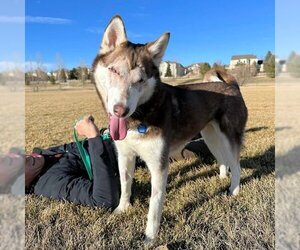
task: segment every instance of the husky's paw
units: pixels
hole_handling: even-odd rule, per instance
[[[144,243],[150,244],[150,243],[154,242],[155,239],[158,233],[158,230],[154,228],[148,228],[147,226],[144,236]]]
[[[152,244],[154,241],[155,237],[153,237],[147,236],[145,233],[143,241],[145,244]]]
[[[120,203],[118,207],[113,211],[113,214],[120,214],[124,212],[131,207],[133,206],[128,202],[123,202],[125,203]]]
[[[228,193],[228,195],[233,196],[237,196],[239,192],[239,187],[237,187],[233,189],[231,188],[229,188]]]

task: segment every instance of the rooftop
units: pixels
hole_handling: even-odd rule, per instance
[[[247,59],[257,59],[257,56],[252,54],[248,54],[244,55],[236,55],[232,56],[231,60]]]

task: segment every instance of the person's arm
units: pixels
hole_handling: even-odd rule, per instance
[[[93,189],[92,194],[94,201],[98,204],[104,202],[111,207],[116,208],[119,202],[119,193],[118,178],[115,173],[113,163],[110,158],[103,141],[102,142],[102,137],[98,136],[93,138],[88,139],[88,150],[91,160],[92,169],[93,173]]]
[[[93,174],[93,180],[92,197],[96,204],[104,203],[110,207],[117,207],[119,200],[119,191],[117,179],[115,175],[114,168],[108,153],[99,134],[99,130],[95,124],[93,116],[85,116],[84,119],[78,122],[75,127],[78,134],[88,137],[88,151],[90,156]]]
[[[117,207],[119,200],[119,196],[117,180],[111,160],[101,138],[99,134],[99,130],[95,124],[93,116],[86,116],[76,124],[75,128],[78,134],[84,136],[88,138],[88,151],[90,156],[93,174],[92,188],[91,193],[94,204],[100,205],[102,204],[107,207]]]

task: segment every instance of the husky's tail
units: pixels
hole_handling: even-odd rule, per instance
[[[238,85],[236,78],[232,75],[228,73],[227,73],[225,69],[220,67],[217,67],[210,70],[204,75],[203,82],[222,82],[226,83],[230,85]]]

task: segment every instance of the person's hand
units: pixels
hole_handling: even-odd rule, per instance
[[[77,132],[80,136],[84,136],[90,139],[90,138],[94,138],[100,134],[99,130],[95,124],[94,122],[94,118],[90,115],[89,115],[87,116],[86,116],[81,120],[76,123],[75,128]]]

